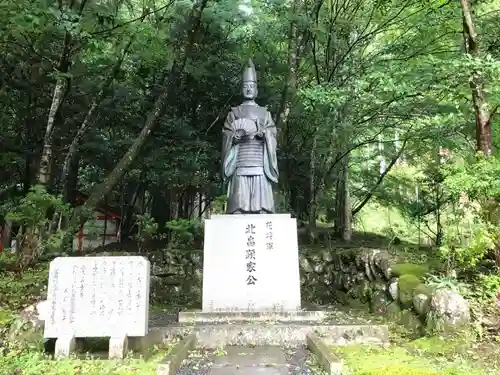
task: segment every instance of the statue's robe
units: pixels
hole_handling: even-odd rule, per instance
[[[278,171],[276,149],[277,143],[276,138],[277,130],[270,113],[266,108],[253,104],[243,104],[237,107],[232,108],[226,119],[223,130],[222,160],[223,174],[224,181],[228,183],[228,192],[227,213],[271,213],[275,212],[272,183],[278,183]],[[233,144],[235,133],[234,121],[238,119],[248,119],[257,121],[263,134],[263,140],[245,140],[241,143]]]

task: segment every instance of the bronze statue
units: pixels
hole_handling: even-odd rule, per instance
[[[248,214],[271,213],[275,212],[272,184],[278,182],[278,172],[276,150],[277,143],[276,138],[277,130],[270,113],[265,107],[261,107],[254,101],[257,96],[257,80],[255,68],[253,63],[250,59],[243,73],[243,93],[244,101],[241,105],[232,108],[226,119],[223,130],[222,160],[223,176],[224,181],[228,183],[227,214]]]

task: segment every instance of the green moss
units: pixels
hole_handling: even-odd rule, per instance
[[[430,286],[424,284],[420,284],[416,286],[414,290],[414,295],[422,294],[427,296],[430,297],[431,297],[434,291]]]
[[[18,350],[12,350],[5,355],[0,357],[0,367],[2,370],[2,374],[21,374],[20,369],[23,375],[66,375],[85,374],[92,375],[96,374],[107,375],[131,375],[135,374],[148,375],[156,375],[158,364],[163,358],[170,348],[165,349],[161,348],[147,356],[148,358],[138,358],[128,357],[123,360],[80,359],[75,357],[62,359],[55,361],[38,352],[28,351],[23,351],[21,355]]]
[[[412,351],[422,354],[433,355],[448,355],[452,356],[466,354],[471,347],[471,339],[465,335],[456,335],[458,336],[444,338],[441,336],[423,337],[405,344],[405,347]]]
[[[0,330],[5,327],[8,326],[14,317],[14,315],[12,311],[0,308]]]
[[[350,370],[349,374],[360,375],[436,375],[440,374],[445,375],[486,375],[488,372],[473,360],[467,360],[463,358],[451,357],[444,360],[442,356],[431,352],[419,353],[416,351],[411,351],[405,347],[399,347],[395,346],[387,348],[376,347],[364,345],[350,345],[343,347],[333,347],[332,351],[343,359],[346,367]]]
[[[433,335],[438,334],[444,336],[453,336],[459,334],[468,334],[471,328],[468,321],[457,321],[452,324],[442,317],[431,311],[426,317],[426,332]]]
[[[387,305],[387,317],[392,320],[397,320],[398,322],[400,317],[401,311],[401,309],[398,303],[394,301]]]
[[[410,274],[406,274],[399,277],[398,282],[399,295],[399,299],[401,303],[404,307],[408,307],[412,305],[413,298],[415,289],[421,284],[420,280],[417,276]]]
[[[367,370],[361,371],[356,373],[356,375],[377,375],[381,374],[388,375],[440,375],[440,373],[436,371],[427,369],[417,368],[413,368],[403,365],[392,365],[390,366],[385,366],[372,370]]]
[[[349,299],[348,304],[349,307],[358,310],[369,310],[369,304],[358,299]]]
[[[400,324],[401,324],[410,332],[415,335],[423,333],[423,327],[422,323],[418,317],[412,312],[408,310],[405,310],[401,312],[400,317]]]
[[[399,263],[401,264],[396,264],[392,266],[392,271],[393,275],[399,277],[405,275],[412,275],[417,277],[421,279],[429,272],[429,267],[425,264]]]

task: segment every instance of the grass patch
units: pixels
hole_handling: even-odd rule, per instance
[[[411,341],[400,342],[398,346],[393,346],[386,348],[363,345],[355,345],[343,347],[333,347],[332,351],[343,359],[349,370],[348,374],[357,375],[435,375],[483,375],[498,374],[500,369],[500,359],[489,358],[488,363],[482,360],[483,351],[468,344],[462,340],[447,340],[437,337],[423,338]]]
[[[30,352],[23,350],[12,350],[2,357],[0,354],[0,369],[2,369],[2,374],[11,375],[39,375],[41,374],[48,375],[130,375],[134,374],[149,375],[157,375],[157,365],[170,350],[173,345],[172,343],[160,349],[156,348],[147,355],[138,357],[129,356],[123,360],[116,360],[98,359],[89,355],[83,356],[74,356],[67,358],[54,360],[38,352]]]
[[[29,305],[41,300],[46,294],[46,290],[47,286],[49,269],[49,263],[39,263],[36,267],[27,270],[21,274],[10,271],[5,271],[5,268],[2,269],[2,265],[8,264],[4,261],[0,260],[0,309],[14,311],[18,311]]]

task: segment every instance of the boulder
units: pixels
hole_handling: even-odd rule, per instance
[[[466,325],[470,322],[470,317],[469,304],[457,291],[453,290],[442,289],[435,292],[430,299],[429,308],[429,319],[428,319],[432,329],[443,330],[448,330],[448,328],[459,327]]]
[[[388,311],[387,309],[391,301],[390,301],[388,296],[386,292],[382,290],[375,290],[372,295],[370,301],[370,309],[372,313],[378,316],[388,316]]]
[[[413,305],[414,309],[419,315],[423,317],[426,316],[429,310],[429,303],[430,297],[424,294],[420,293],[419,294],[415,294],[413,298]]]
[[[410,274],[406,274],[399,277],[398,282],[399,300],[403,308],[410,308],[413,303],[414,290],[421,284],[419,279],[415,276]]]
[[[374,258],[374,262],[376,266],[388,281],[391,278],[392,274],[392,266],[396,261],[397,260],[386,251],[380,251],[380,252],[376,254]]]
[[[8,332],[7,339],[10,343],[16,343],[35,348],[41,348],[43,345],[43,340],[44,320],[48,317],[49,311],[49,307],[47,301],[42,301],[27,307],[17,316],[13,319]]]
[[[398,279],[396,278],[392,278],[388,284],[387,287],[388,293],[389,293],[393,300],[397,301],[398,300],[399,292]]]

